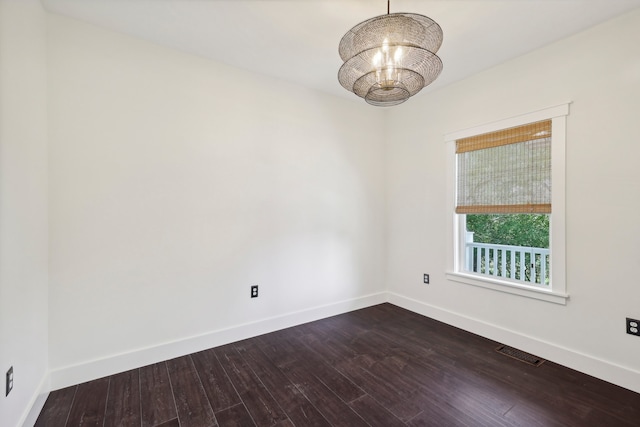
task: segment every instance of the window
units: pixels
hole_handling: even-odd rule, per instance
[[[447,277],[455,281],[563,304],[567,299],[564,272],[564,144],[565,126],[568,104],[446,135],[446,141],[449,145],[451,174],[449,189],[453,217],[451,225],[451,253]]]

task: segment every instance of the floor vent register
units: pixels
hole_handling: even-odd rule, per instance
[[[500,345],[496,350],[497,352],[533,366],[540,366],[545,360],[533,355],[514,348],[504,345]]]

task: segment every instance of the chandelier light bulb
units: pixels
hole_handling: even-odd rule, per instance
[[[400,45],[396,50],[394,56],[394,62],[396,63],[400,63],[402,58],[402,48]]]
[[[372,63],[373,65],[373,66],[378,68],[381,66],[382,62],[382,53],[383,52],[379,51],[374,55]]]

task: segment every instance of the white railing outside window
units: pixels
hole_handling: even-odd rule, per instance
[[[550,249],[480,243],[470,241],[466,241],[465,246],[466,271],[483,275],[519,281],[530,285],[549,286],[550,282]]]

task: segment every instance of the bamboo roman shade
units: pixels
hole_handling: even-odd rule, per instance
[[[457,174],[457,190],[456,213],[462,214],[485,213],[551,213],[551,119],[456,140]]]

